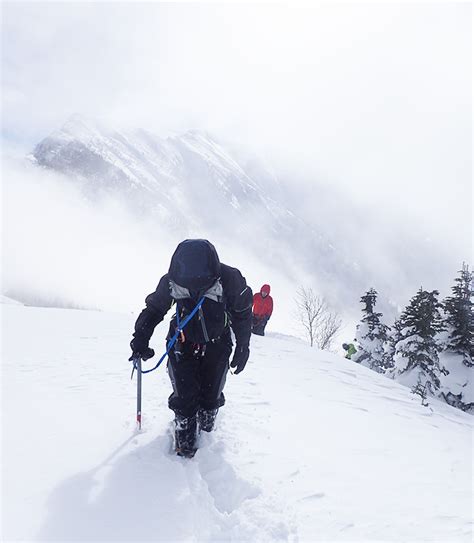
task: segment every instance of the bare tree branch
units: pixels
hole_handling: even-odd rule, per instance
[[[305,330],[308,336],[311,346],[315,345],[320,349],[324,349],[329,350],[342,322],[338,314],[330,310],[325,299],[316,295],[311,288],[306,288],[301,285],[298,289],[295,300],[297,309],[296,316],[299,322]]]
[[[323,318],[321,323],[319,327],[316,331],[316,343],[319,349],[324,350],[330,350],[334,339],[341,326],[342,321],[336,312],[328,312]]]

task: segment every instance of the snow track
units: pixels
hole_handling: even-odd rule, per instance
[[[170,412],[166,406],[170,387],[165,368],[144,377],[143,430],[137,433],[134,422],[135,382],[129,381],[128,340],[135,317],[94,312],[34,308],[12,305],[3,305],[2,396],[2,540],[55,541],[290,541],[339,540],[470,541],[472,536],[472,417],[435,400],[425,409],[406,388],[337,356],[318,352],[295,339],[276,334],[252,338],[251,359],[242,375],[229,375],[225,391],[227,404],[218,414],[216,431],[200,436],[200,447],[194,459],[183,459],[171,453]],[[153,346],[159,351],[165,326],[158,328]]]
[[[225,446],[223,441],[210,436],[203,436],[199,453],[192,461],[170,454],[170,436],[166,432],[145,445],[140,444],[140,435],[133,436],[119,446],[110,458],[92,470],[72,477],[63,482],[55,489],[48,502],[48,514],[38,534],[39,540],[69,541],[113,540],[118,541],[155,540],[206,541],[248,541],[289,540],[290,530],[281,517],[275,518],[275,504],[266,500],[261,489],[239,477],[225,457]]]

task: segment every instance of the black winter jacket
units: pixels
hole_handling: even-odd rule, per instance
[[[197,313],[186,326],[184,333],[186,340],[195,343],[205,343],[221,336],[229,323],[234,333],[237,345],[242,346],[248,346],[251,334],[252,305],[253,297],[252,291],[239,270],[224,264],[220,264],[220,278],[223,289],[223,299],[221,303],[205,298],[202,307],[202,313]],[[156,290],[145,298],[146,307],[140,314],[135,325],[135,331],[133,335],[140,344],[148,343],[156,326],[162,321],[174,302],[170,290],[170,280],[167,273],[160,280]],[[189,298],[184,300],[177,300],[176,309],[179,313],[181,320],[189,314],[198,302]],[[171,323],[170,333],[173,333],[176,325],[176,317],[174,316]]]

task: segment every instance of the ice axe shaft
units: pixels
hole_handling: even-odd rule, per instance
[[[142,363],[141,357],[138,357],[133,360],[132,379],[135,368],[137,372],[137,405],[136,416],[137,426],[139,430],[141,430],[142,412],[142,406],[141,408],[142,400],[142,374],[141,361]]]

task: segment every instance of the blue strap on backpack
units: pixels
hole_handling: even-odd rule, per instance
[[[168,341],[166,352],[162,356],[154,367],[150,369],[146,370],[141,369],[141,373],[144,374],[149,373],[157,369],[168,355],[171,350],[175,344],[179,336],[183,331],[185,327],[201,307],[204,301],[205,297],[202,297],[197,304],[190,314],[182,321],[180,322],[178,310],[176,314],[177,326],[176,331],[172,338]]]

